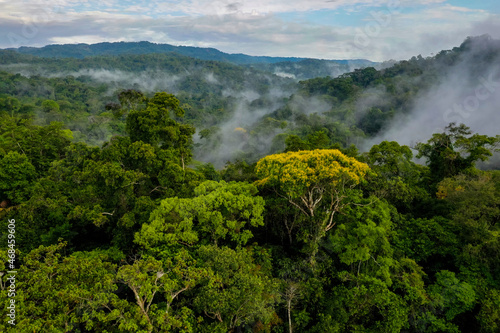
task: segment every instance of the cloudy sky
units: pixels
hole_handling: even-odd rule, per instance
[[[328,59],[341,59],[364,58],[375,61],[407,59],[414,55],[428,56],[441,50],[458,46],[466,37],[487,34],[500,39],[500,0],[490,0],[285,0],[268,1],[260,0],[246,1],[218,0],[214,1],[196,0],[182,1],[168,0],[164,1],[150,0],[137,1],[111,0],[0,0],[0,48],[27,46],[41,46],[49,44],[110,42],[117,41],[149,41],[153,42],[216,48],[225,52],[255,55],[309,57]]]

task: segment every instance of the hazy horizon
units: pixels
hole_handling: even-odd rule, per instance
[[[160,2],[152,0],[119,2],[114,0],[98,1],[91,0],[83,2],[68,0],[49,1],[29,0],[14,3],[1,0],[0,8],[0,48],[10,48],[22,46],[39,47],[52,44],[69,44],[126,41],[146,41],[186,46],[209,47],[228,53],[240,53],[255,56],[292,57],[324,59],[367,59],[372,61],[401,60],[420,54],[427,56],[460,44],[465,37],[489,34],[494,38],[500,38],[500,4],[494,0],[471,3],[463,0],[422,0],[416,1],[398,0],[382,1],[370,0],[302,1],[290,2],[281,0],[270,3],[262,1],[209,1],[201,0]]]

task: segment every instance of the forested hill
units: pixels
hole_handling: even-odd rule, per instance
[[[413,146],[445,128],[451,122],[468,124],[474,131],[496,136],[500,121],[498,88],[500,80],[500,43],[487,36],[466,39],[461,45],[449,50],[444,50],[432,57],[416,56],[381,70],[370,67],[353,71],[337,77],[322,77],[301,81],[299,89],[274,110],[270,109],[254,126],[246,127],[240,123],[232,122],[233,126],[215,126],[201,143],[212,152],[232,150],[227,147],[239,147],[233,151],[256,151],[256,147],[268,147],[267,154],[285,149],[294,150],[331,147],[335,145],[346,147],[353,144],[364,150],[369,150],[371,146],[385,140],[396,141]],[[235,144],[234,135],[228,133],[237,126],[245,127],[247,133],[239,146]],[[210,140],[211,133],[217,140]]]
[[[359,69],[336,78],[324,77],[301,81],[300,95],[323,101],[329,105],[328,111],[322,114],[324,124],[337,121],[362,130],[365,136],[402,141],[407,144],[424,139],[437,129],[445,127],[448,122],[465,122],[478,131],[483,130],[493,135],[496,130],[495,121],[500,121],[497,108],[499,102],[498,85],[500,78],[500,42],[488,36],[466,38],[461,45],[449,50],[444,50],[431,57],[416,56],[381,70],[371,68]]]
[[[161,90],[174,93],[188,110],[184,120],[197,128],[195,155],[197,159],[222,167],[229,160],[243,159],[252,162],[267,154],[289,149],[356,145],[365,149],[385,139],[401,141],[408,144],[424,140],[435,131],[443,128],[450,122],[468,122],[474,130],[495,134],[495,121],[484,123],[483,119],[495,120],[498,116],[494,111],[498,95],[486,90],[487,98],[479,102],[475,112],[469,112],[463,104],[483,80],[498,80],[498,42],[486,36],[466,39],[461,45],[428,58],[417,56],[380,70],[370,66],[337,76],[323,76],[296,83],[302,72],[312,76],[319,75],[318,68],[327,63],[313,60],[243,66],[223,62],[200,60],[175,54],[151,54],[89,57],[83,58],[43,58],[8,50],[0,51],[0,69],[4,71],[1,92],[6,109],[28,115],[35,115],[38,122],[62,121],[74,131],[77,138],[95,144],[100,144],[114,134],[123,134],[123,119],[117,119],[104,107],[108,103],[119,103],[117,96],[122,89],[134,89],[149,95]],[[51,101],[57,104],[56,108],[42,107]],[[496,89],[493,81],[485,89]],[[340,69],[335,66],[327,68],[329,72]],[[282,76],[296,76],[295,80]]]
[[[251,67],[259,69],[273,73],[279,76],[291,78],[298,80],[305,80],[318,77],[326,77],[324,76],[336,77],[346,73],[351,72],[357,69],[376,66],[380,66],[380,64],[366,60],[330,60],[308,59],[304,59],[299,61],[285,61],[273,63],[263,63],[251,64]]]
[[[213,48],[206,48],[186,46],[175,46],[167,44],[158,44],[145,41],[141,42],[124,42],[89,44],[78,44],[48,45],[40,48],[30,47],[22,47],[15,49],[10,49],[23,54],[46,58],[82,58],[94,56],[140,55],[157,53],[162,54],[169,54],[173,53],[198,59],[225,62],[241,65],[253,65],[257,68],[280,74],[285,73],[290,77],[305,79],[326,75],[335,76],[359,68],[376,65],[376,63],[364,59],[334,60],[311,59],[294,57],[253,56],[242,54],[228,54]]]
[[[120,134],[124,120],[116,119],[105,109],[106,103],[118,103],[117,93],[125,89],[134,89],[150,95],[158,91],[167,91],[175,94],[190,111],[186,114],[186,120],[200,129],[216,125],[231,119],[238,105],[244,102],[261,102],[289,96],[297,89],[297,84],[292,80],[254,69],[222,62],[200,60],[175,54],[156,54],[88,57],[84,59],[71,58],[57,59],[23,55],[16,52],[3,50],[0,54],[0,67],[2,79],[0,83],[0,101],[5,104],[8,110],[27,116],[35,116],[38,122],[62,121],[81,137],[90,143],[99,144],[113,134]],[[44,108],[45,101],[53,101],[57,105],[56,109]]]
[[[32,47],[21,47],[15,50],[20,53],[49,58],[82,58],[90,56],[111,55],[132,55],[158,53],[175,53],[203,60],[210,60],[228,62],[239,64],[264,63],[272,63],[284,61],[299,61],[305,58],[285,57],[251,56],[243,54],[231,54],[225,53],[213,48],[206,48],[186,46],[176,46],[168,44],[160,44],[143,41],[141,42],[116,42],[112,43],[106,42],[94,44],[78,44],[48,45],[40,48]]]
[[[82,58],[90,56],[109,55],[123,55],[161,53],[175,53],[203,60],[210,60],[228,62],[242,65],[263,63],[264,64],[272,64],[282,62],[298,62],[309,58],[289,57],[253,56],[239,53],[235,54],[226,53],[213,48],[207,48],[187,46],[176,46],[168,44],[160,44],[143,41],[141,42],[119,42],[111,43],[107,42],[94,44],[77,44],[49,45],[42,47],[20,47],[14,50],[20,53],[49,58]],[[352,60],[330,60],[341,64],[349,61],[355,64],[360,65],[373,64],[372,62],[362,59],[354,59]]]
[[[462,45],[429,58],[418,56],[385,69],[363,68],[343,75],[296,81],[244,66],[167,54],[128,55],[54,59],[25,55],[12,51],[0,51],[0,237],[0,332],[156,333],[325,332],[441,333],[500,332],[500,166],[479,170],[500,147],[499,127],[500,43],[487,37],[468,38]],[[463,123],[439,124],[454,118],[477,127],[474,131]],[[417,136],[426,136],[411,147],[402,143]]]

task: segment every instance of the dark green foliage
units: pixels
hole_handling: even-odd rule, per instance
[[[415,163],[411,148],[386,140],[361,154],[356,147],[357,139],[381,132],[389,119],[408,110],[416,93],[431,86],[467,50],[474,50],[478,39],[471,38],[457,48],[426,59],[419,56],[379,71],[368,67],[334,78],[318,78],[302,82],[294,95],[275,102],[271,92],[275,82],[287,83],[250,69],[162,54],[72,59],[43,59],[8,51],[0,52],[2,64],[30,63],[41,70],[91,68],[131,70],[136,74],[154,65],[174,73],[192,71],[178,82],[179,92],[142,92],[136,87],[97,83],[89,77],[50,78],[0,73],[0,244],[0,317],[7,318],[9,264],[14,261],[16,273],[16,328],[1,320],[1,332],[319,332],[454,332],[499,332],[500,319],[500,170],[479,171],[475,164],[491,157],[499,138],[472,133],[466,126],[452,124],[416,147],[423,164]],[[205,150],[207,155],[224,146],[224,138],[244,140],[238,160],[204,163],[193,159],[193,149]],[[328,148],[343,159],[295,165],[290,169],[279,163],[282,154],[266,157],[275,164],[255,163],[263,155],[285,151],[302,156],[327,153]],[[238,106],[243,116],[267,108],[275,110],[249,125],[226,123]],[[92,47],[46,48],[43,52],[76,50],[75,55],[112,52],[109,44]],[[383,91],[390,100],[367,109],[357,108],[358,103],[375,93]],[[240,93],[251,87],[260,96],[241,101],[222,92],[229,86]],[[499,53],[497,43],[491,41],[477,59],[494,59]],[[139,53],[159,46],[140,42],[132,52]],[[14,220],[16,227],[15,238],[6,226]],[[16,261],[11,260],[14,246]]]
[[[432,138],[426,143],[419,143],[416,147],[419,153],[416,158],[425,157],[430,170],[430,176],[431,184],[435,184],[445,178],[454,176],[461,173],[465,172],[474,166],[477,161],[486,161],[492,154],[492,150],[500,141],[500,137],[489,137],[485,135],[474,134],[463,124],[457,125],[452,123],[446,127],[445,133],[434,134]]]
[[[49,58],[81,58],[99,55],[121,55],[140,54],[163,53],[175,53],[203,60],[211,60],[227,62],[238,64],[277,64],[280,68],[285,64],[292,64],[298,62],[302,65],[306,65],[310,63],[313,67],[317,67],[317,62],[323,62],[315,59],[308,59],[292,57],[280,57],[250,56],[242,54],[228,54],[212,48],[204,48],[184,46],[175,46],[167,44],[159,44],[144,41],[140,42],[128,42],[88,44],[66,45],[49,45],[41,48],[27,47],[21,47],[17,49],[19,53]],[[371,64],[371,62],[366,60],[354,60],[349,63],[358,65]],[[347,65],[347,61],[338,60],[340,61],[322,61],[326,63],[343,64]]]
[[[374,65],[373,62],[366,60],[351,60],[347,61],[337,60],[329,60],[307,59],[302,60],[297,59],[294,61],[283,61],[272,63],[255,63],[251,65],[251,67],[260,69],[275,73],[279,75],[292,77],[298,80],[306,80],[315,78],[329,76],[334,77],[349,71],[350,68],[355,67],[360,67],[360,68]]]
[[[11,151],[0,159],[0,169],[2,172],[0,175],[0,200],[8,202],[13,205],[19,204],[28,200],[32,190],[32,182],[35,180],[37,175],[35,167],[31,164],[26,156],[14,151]]]

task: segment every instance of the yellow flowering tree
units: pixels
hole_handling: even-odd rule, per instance
[[[278,194],[287,199],[289,203],[296,207],[306,216],[312,218],[315,222],[317,229],[315,237],[316,241],[335,225],[333,216],[351,202],[347,200],[349,191],[359,184],[370,169],[368,165],[346,155],[335,149],[321,149],[319,150],[290,152],[266,156],[256,164],[256,173],[260,179],[255,184],[259,186],[272,186]]]

